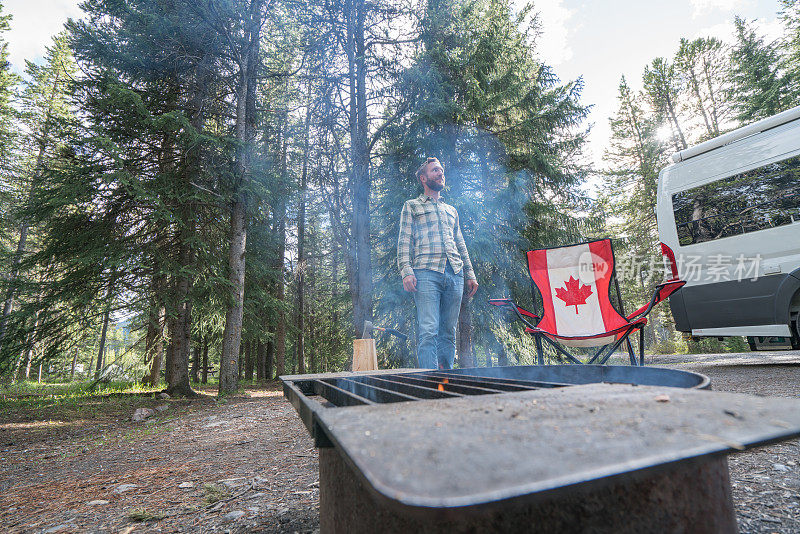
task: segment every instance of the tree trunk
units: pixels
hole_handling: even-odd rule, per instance
[[[32,365],[33,357],[33,352],[32,348],[28,348],[30,349],[25,349],[27,350],[25,370],[25,378],[26,380],[30,378],[30,373]]]
[[[247,225],[247,201],[246,192],[249,181],[249,157],[250,145],[255,132],[253,125],[256,119],[248,117],[248,111],[254,114],[255,80],[261,23],[259,2],[253,2],[250,7],[247,42],[239,57],[239,65],[240,69],[237,92],[237,104],[235,134],[238,145],[237,151],[236,172],[238,184],[231,212],[230,233],[230,243],[228,261],[231,304],[227,308],[220,367],[219,393],[222,395],[236,391],[238,387],[238,359],[241,343],[245,273],[245,260]]]
[[[364,0],[350,0],[350,11],[348,19],[347,53],[348,57],[350,94],[349,107],[349,118],[353,180],[353,203],[352,234],[354,259],[352,263],[355,269],[354,285],[351,289],[354,312],[354,330],[357,338],[362,338],[364,323],[372,320],[372,277],[370,253],[370,225],[369,202],[370,184],[369,167],[368,122],[366,95],[366,74],[365,55],[366,51],[365,30],[366,5]]]
[[[710,113],[713,130],[713,136],[719,136],[719,118],[717,98],[716,98],[712,83],[710,71],[710,66],[707,60],[704,57],[703,62],[703,67],[711,105]]]
[[[500,348],[498,355],[498,365],[504,367],[509,365],[509,364],[506,346],[501,343]]]
[[[19,359],[21,363],[19,367],[19,373],[18,377],[25,380],[29,379],[32,360],[32,348],[27,345],[21,354]]]
[[[254,369],[254,356],[252,348],[252,341],[247,341],[245,345],[245,379],[249,381],[253,381]]]
[[[304,149],[299,196],[298,221],[298,261],[297,294],[296,323],[297,335],[296,346],[297,360],[300,374],[305,373],[305,325],[304,306],[307,262],[305,255],[305,232],[306,198],[309,152],[309,134],[311,114],[311,81],[308,82],[304,138]]]
[[[259,382],[261,382],[267,379],[266,370],[266,357],[265,346],[262,340],[258,340],[257,345],[256,370],[256,377]]]
[[[73,380],[74,378],[76,367],[77,360],[78,356],[78,348],[76,347],[75,346],[74,351],[73,358],[71,363],[71,367],[70,380]]]
[[[171,374],[173,370],[173,366],[172,361],[174,353],[174,349],[175,345],[173,341],[176,330],[176,320],[173,315],[169,315],[166,320],[167,338],[169,339],[169,343],[167,343],[164,359],[164,374],[165,382],[168,384],[172,383],[172,379]]]
[[[286,204],[284,200],[286,196],[285,185],[287,181],[287,173],[288,125],[285,117],[283,129],[283,140],[281,152],[281,164],[279,189],[280,195],[276,212],[276,219],[278,223],[277,233],[278,239],[278,252],[275,259],[278,276],[276,283],[276,298],[280,307],[278,311],[274,345],[275,349],[275,369],[277,377],[285,374],[286,330],[286,316],[282,305],[285,299],[284,260],[286,244],[286,228],[285,224],[286,214]]]
[[[97,362],[94,379],[98,381],[104,363],[104,359],[106,339],[111,307],[111,297],[113,289],[113,283],[109,283],[106,296],[106,307],[103,318],[103,322],[100,341],[98,351]]]
[[[202,383],[205,384],[207,383],[209,367],[208,357],[209,347],[209,341],[207,336],[203,336],[203,351],[202,360],[203,364],[202,371]]]
[[[151,279],[151,290],[150,305],[148,315],[148,324],[145,342],[145,358],[151,361],[150,372],[143,378],[143,384],[152,386],[156,386],[160,379],[160,375],[163,362],[164,351],[162,318],[164,317],[164,310],[162,306],[162,300],[161,293],[164,288],[164,279],[163,275],[157,274],[157,268],[154,268],[154,273]]]
[[[201,363],[201,344],[198,340],[194,347],[193,354],[193,358],[191,372],[191,381],[198,383],[199,381],[199,370]]]
[[[150,347],[149,350],[152,355],[151,365],[149,373],[144,380],[145,384],[155,387],[159,382],[164,360],[164,324],[162,321],[166,322],[165,313],[165,309],[158,304],[154,303],[157,307],[151,310],[150,322],[148,325],[148,331],[146,341],[146,347]]]
[[[476,367],[473,351],[472,332],[472,314],[469,300],[466,295],[462,298],[458,321],[458,358],[459,366],[463,368]]]
[[[266,349],[265,376],[266,380],[272,380],[272,374],[271,374],[274,362],[275,348],[275,344],[273,339],[267,340]]]
[[[19,370],[20,374],[20,378],[29,379],[36,341],[36,334],[40,321],[42,312],[38,310],[32,331],[28,335],[24,350],[19,359],[23,362]]]
[[[711,136],[713,135],[713,130],[709,120],[708,114],[706,111],[702,96],[700,91],[699,84],[696,73],[693,66],[690,66],[688,70],[690,84],[692,92],[697,100],[697,106],[702,115],[706,128],[707,133]]]

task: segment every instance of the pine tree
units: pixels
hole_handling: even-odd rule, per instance
[[[16,244],[6,279],[4,303],[0,325],[0,355],[7,346],[6,332],[15,298],[19,295],[20,285],[33,276],[34,272],[22,264],[24,257],[31,252],[31,244],[37,237],[30,235],[35,228],[25,211],[36,196],[44,176],[58,165],[56,161],[70,138],[73,118],[70,102],[73,77],[76,70],[65,32],[55,37],[51,46],[47,47],[43,65],[38,65],[28,61],[26,65],[26,80],[21,97],[22,110],[20,119],[29,135],[22,137],[17,172],[21,179],[17,190],[26,201],[21,205],[17,218],[18,231]],[[26,336],[30,343],[34,338]]]
[[[734,22],[736,30],[736,42],[731,50],[732,80],[728,96],[736,114],[736,118],[742,125],[771,116],[791,106],[789,78],[779,70],[779,53],[773,43],[765,43],[763,38],[743,19],[736,17]]]
[[[706,131],[699,139],[706,139],[720,135],[720,125],[727,120],[730,109],[726,102],[724,93],[728,84],[726,48],[717,38],[698,38],[692,41],[682,38],[674,60],[674,65],[681,75],[684,96],[681,100],[686,103],[692,117],[701,117]]]
[[[790,101],[790,105],[797,105],[800,101],[800,0],[780,0],[781,9],[779,13],[780,17],[785,27],[785,35],[782,43],[784,52],[781,62],[781,67],[786,70],[786,75],[789,81],[791,94]]]
[[[413,171],[426,156],[439,156],[448,178],[443,198],[458,209],[463,230],[481,288],[480,298],[464,304],[460,318],[459,365],[468,366],[481,360],[490,365],[494,354],[505,355],[505,345],[497,340],[502,327],[484,298],[510,294],[528,301],[529,285],[522,263],[524,249],[554,245],[579,237],[581,230],[571,212],[582,202],[577,187],[584,175],[578,159],[583,138],[580,126],[587,110],[578,103],[581,81],[561,85],[549,68],[536,59],[530,46],[536,28],[523,25],[527,12],[514,18],[507,2],[489,0],[480,2],[430,1],[423,25],[422,52],[406,75],[404,93],[411,111],[402,124],[390,130],[391,137],[380,190],[384,198],[381,211],[385,226],[381,228],[382,276],[398,283],[383,285],[380,310],[403,330],[410,331],[414,322],[410,302],[399,283],[396,263],[397,226],[402,202],[420,193]]]
[[[633,308],[646,303],[651,296],[652,287],[662,279],[660,252],[657,248],[659,242],[655,212],[656,194],[658,174],[666,160],[666,147],[657,139],[658,119],[647,113],[643,95],[634,93],[623,75],[618,88],[618,112],[610,121],[612,136],[610,146],[604,158],[609,166],[604,172],[606,180],[598,204],[605,213],[607,234],[615,236],[616,270],[623,295],[623,301]],[[656,341],[655,335],[656,327],[646,330],[649,345]],[[668,322],[669,318],[653,315],[652,319],[661,324]]]
[[[679,107],[679,82],[674,65],[669,63],[665,58],[656,58],[644,69],[643,82],[646,96],[650,105],[662,123],[668,123],[672,132],[673,145],[677,151],[689,147],[678,115]]]

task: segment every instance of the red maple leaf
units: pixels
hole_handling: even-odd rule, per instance
[[[593,294],[590,286],[581,284],[578,280],[571,276],[569,280],[565,282],[565,288],[556,288],[555,292],[557,297],[565,302],[566,306],[574,305],[576,309],[576,314],[578,314],[578,305],[585,304],[588,297]]]

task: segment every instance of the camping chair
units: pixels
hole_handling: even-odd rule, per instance
[[[654,306],[682,287],[687,282],[677,279],[677,272],[673,269],[673,279],[657,285],[649,303],[625,316],[616,275],[613,248],[609,238],[572,245],[528,251],[527,256],[529,273],[542,298],[543,312],[541,317],[515,304],[510,298],[490,299],[489,304],[512,310],[525,325],[525,331],[535,337],[538,364],[544,365],[542,340],[553,346],[558,353],[573,363],[583,363],[563,347],[600,347],[587,364],[605,364],[621,344],[626,341],[631,365],[644,365],[644,327],[647,322],[646,317]],[[638,364],[628,336],[638,330],[640,334]],[[620,305],[619,312],[614,306],[609,297],[612,279]]]

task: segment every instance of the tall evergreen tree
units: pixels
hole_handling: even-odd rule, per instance
[[[21,120],[27,133],[22,139],[17,170],[22,181],[16,190],[28,201],[22,205],[18,217],[17,242],[6,278],[4,305],[0,322],[0,355],[6,345],[6,331],[14,300],[18,295],[21,279],[33,274],[21,265],[24,255],[30,251],[32,224],[29,216],[24,211],[35,197],[45,174],[52,170],[58,157],[70,138],[72,115],[70,104],[75,65],[65,32],[55,37],[51,46],[47,47],[43,64],[39,65],[29,61],[26,65],[26,81],[21,97]]]
[[[728,95],[736,114],[736,118],[742,125],[771,116],[791,106],[790,89],[790,80],[779,68],[779,53],[774,43],[767,43],[748,22],[737,16],[734,22],[736,30],[736,44],[731,48],[732,81]]]
[[[673,64],[682,76],[683,91],[686,95],[682,100],[686,102],[692,116],[702,118],[705,131],[701,138],[710,138],[720,135],[720,125],[728,119],[730,108],[725,100],[724,92],[728,86],[727,71],[726,48],[719,39],[711,38],[698,38],[692,41],[682,38]]]
[[[413,322],[409,297],[402,292],[395,261],[399,214],[403,201],[420,193],[413,171],[427,155],[440,157],[448,182],[442,197],[457,208],[481,289],[481,297],[464,303],[459,323],[459,363],[463,366],[475,365],[476,359],[490,365],[494,356],[504,357],[507,342],[499,343],[496,335],[502,327],[486,303],[485,296],[512,295],[527,301],[529,286],[522,263],[524,249],[558,244],[580,236],[581,227],[573,213],[582,201],[578,188],[585,174],[579,159],[584,132],[579,128],[587,110],[579,104],[580,81],[561,85],[549,67],[537,60],[531,47],[536,27],[524,24],[529,11],[515,17],[506,1],[490,0],[476,2],[428,1],[420,54],[406,75],[404,93],[410,112],[403,123],[392,129],[380,190],[384,199],[380,212],[385,223],[381,230],[382,269],[381,312],[406,331]]]
[[[791,94],[790,105],[795,105],[800,103],[800,0],[779,0],[781,8],[779,15],[785,27],[785,31],[783,43],[784,54],[782,58],[782,66],[785,70],[789,81]]]
[[[667,123],[671,129],[673,144],[676,150],[681,150],[688,147],[687,140],[678,114],[679,110],[679,81],[674,64],[669,63],[665,58],[655,58],[650,65],[645,67],[643,82],[646,96],[650,105],[657,115],[661,123]]]

